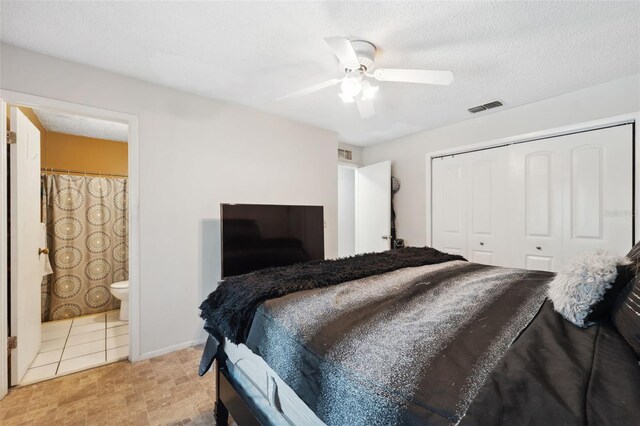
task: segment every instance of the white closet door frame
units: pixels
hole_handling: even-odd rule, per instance
[[[604,128],[624,124],[635,124],[634,143],[634,196],[635,200],[634,209],[635,217],[640,218],[640,146],[640,111],[636,112],[549,129],[510,137],[509,137],[472,144],[448,149],[430,152],[426,154],[426,171],[425,175],[426,181],[426,242],[427,246],[432,246],[432,224],[433,220],[431,200],[432,196],[432,160],[437,157],[460,154],[468,152],[518,143],[531,142],[537,140]],[[636,221],[634,229],[634,241],[640,241],[640,221]]]

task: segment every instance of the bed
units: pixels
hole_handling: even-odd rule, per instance
[[[311,425],[480,424],[630,424],[640,418],[640,367],[635,351],[606,316],[589,328],[578,327],[559,314],[547,297],[549,284],[557,279],[552,273],[481,265],[429,248],[409,248],[330,261],[321,261],[259,271],[225,281],[200,307],[209,336],[199,371],[206,374],[216,359],[217,389],[216,414],[219,424],[225,424],[229,410],[237,424]]]

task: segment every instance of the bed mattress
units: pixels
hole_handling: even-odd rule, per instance
[[[637,424],[640,395],[640,371],[634,351],[608,320],[583,330],[559,316],[546,296],[552,273],[486,266],[457,260],[442,260],[425,249],[423,254],[410,252],[386,253],[382,258],[362,256],[355,265],[343,260],[307,264],[250,275],[248,281],[226,282],[203,303],[202,314],[211,337],[200,367],[209,367],[223,335],[230,339],[223,342],[231,377],[245,392],[239,392],[245,400],[261,402],[252,408],[271,424],[327,425],[460,424],[472,426],[488,424],[548,424],[551,417],[554,424]],[[415,254],[424,264],[379,272],[380,265],[394,268]],[[378,273],[351,280],[356,269],[370,268],[372,263]],[[331,265],[330,270],[315,271],[319,265]]]
[[[250,386],[254,388],[252,394],[256,398],[262,399],[262,401],[254,401],[261,405],[268,404],[272,411],[278,414],[271,416],[272,424],[277,425],[307,425],[312,426],[324,424],[313,412],[296,394],[266,363],[262,358],[254,353],[244,344],[236,345],[225,339],[224,349],[229,361],[233,366],[233,377],[243,387]]]

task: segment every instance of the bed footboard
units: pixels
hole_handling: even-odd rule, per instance
[[[216,397],[214,408],[216,423],[219,426],[227,426],[230,414],[237,426],[250,426],[268,424],[266,417],[245,394],[241,386],[237,385],[228,370],[227,365],[227,356],[223,348],[223,344],[218,344],[218,340],[210,336],[208,339],[204,349],[199,371],[200,376],[205,374],[212,369],[215,375]]]
[[[261,413],[252,405],[250,400],[244,396],[241,388],[234,385],[234,382],[227,377],[224,368],[219,368],[216,382],[217,384],[217,397],[215,411],[217,425],[227,425],[229,413],[238,426],[250,426],[267,424],[260,421]]]

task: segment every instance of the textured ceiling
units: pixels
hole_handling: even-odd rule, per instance
[[[1,2],[1,38],[3,42],[198,94],[242,104],[338,132],[341,141],[363,146],[472,117],[466,108],[499,99],[509,108],[640,72],[640,2],[295,2]],[[341,102],[336,87],[301,98],[275,102],[276,97],[342,75],[339,64],[322,39],[330,35],[369,40],[379,48],[376,66],[391,68],[418,68],[452,70],[456,78],[450,86],[430,86],[385,82],[374,99],[377,115],[368,119],[359,118],[355,105]]]
[[[48,110],[38,109],[33,110],[42,124],[47,131],[109,140],[123,142],[127,142],[128,138],[128,126],[125,124],[113,122],[87,117],[72,115]]]

